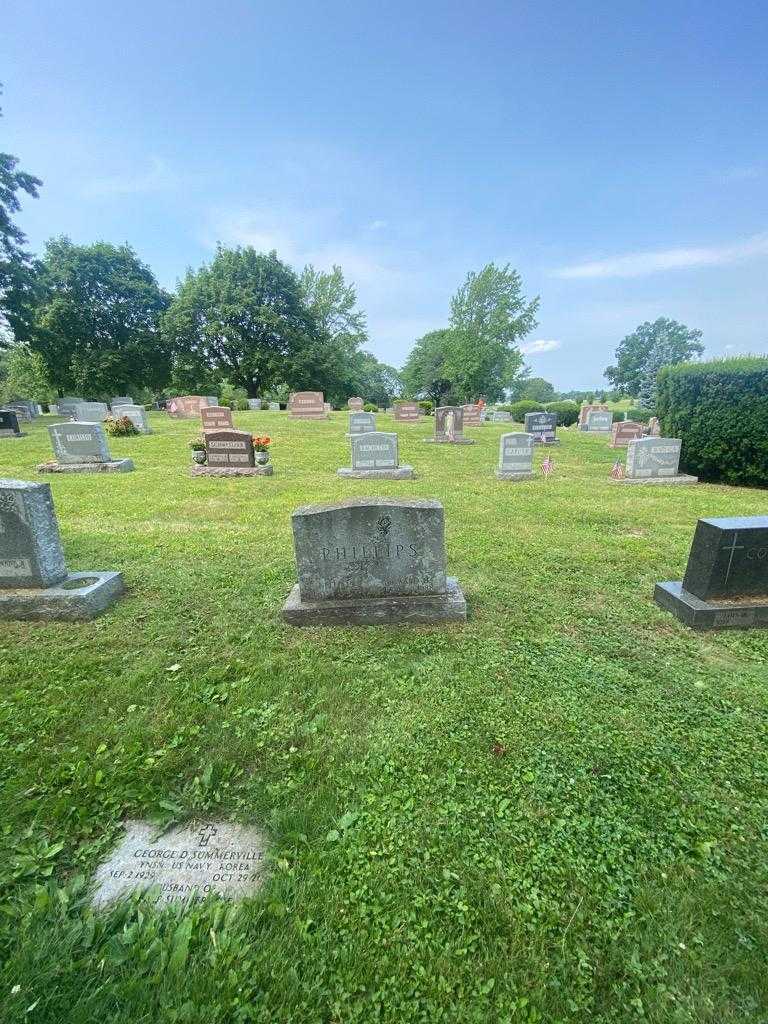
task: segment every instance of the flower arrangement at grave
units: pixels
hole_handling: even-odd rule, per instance
[[[253,448],[257,464],[266,464],[269,460],[269,448],[272,443],[272,439],[268,436],[252,435]]]
[[[189,446],[192,452],[192,457],[194,462],[200,465],[205,464],[207,457],[205,441],[202,437],[198,436],[189,441]]]
[[[107,434],[114,437],[129,436],[133,436],[141,433],[129,416],[120,416],[115,418],[109,417],[105,420],[104,425]]]

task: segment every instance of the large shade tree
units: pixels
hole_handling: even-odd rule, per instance
[[[170,369],[169,353],[160,336],[160,320],[170,301],[169,297],[158,285],[151,271],[127,244],[118,247],[105,243],[81,246],[62,236],[47,243],[36,281],[36,304],[31,329],[30,348],[42,355],[52,384],[61,393],[68,391],[90,395],[107,395],[140,388],[160,389],[166,383]]]
[[[606,367],[605,376],[618,392],[634,397],[642,396],[647,406],[652,407],[655,401],[656,378],[662,366],[690,361],[703,353],[704,347],[700,342],[702,332],[670,319],[659,317],[656,321],[643,323],[621,341],[616,351],[617,365]]]

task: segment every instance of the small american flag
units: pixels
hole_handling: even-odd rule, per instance
[[[554,470],[554,463],[553,459],[548,455],[544,460],[542,464],[542,471],[545,477],[548,477],[553,474]]]
[[[624,467],[622,462],[618,459],[614,462],[610,475],[613,479],[619,480],[624,478]]]

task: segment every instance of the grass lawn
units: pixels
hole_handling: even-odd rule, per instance
[[[289,422],[285,413],[237,413],[236,425],[273,435],[274,478],[190,479],[188,442],[198,424],[152,415],[153,436],[110,441],[112,454],[135,458],[133,474],[38,477],[34,466],[51,455],[46,426],[37,420],[25,441],[0,441],[0,475],[51,481],[70,570],[119,569],[129,594],[95,623],[0,623],[0,1020],[52,1024],[175,1022],[513,1022],[768,1022],[768,878],[766,848],[768,631],[693,633],[651,602],[655,581],[681,578],[698,516],[766,513],[766,491],[721,487],[624,487],[608,480],[615,456],[605,438],[561,430],[554,478],[510,485],[493,477],[502,423],[468,429],[475,446],[425,446],[433,422],[399,426],[402,459],[419,473],[416,481],[342,481],[334,470],[349,463],[345,413],[326,422]],[[282,624],[279,611],[295,579],[289,513],[300,504],[369,495],[435,497],[445,504],[449,571],[463,586],[471,616],[465,626],[295,629]],[[156,913],[136,902],[96,915],[87,906],[88,879],[130,816],[179,821],[204,815],[262,826],[271,844],[269,880],[255,900]],[[395,429],[391,418],[379,414],[378,429]]]

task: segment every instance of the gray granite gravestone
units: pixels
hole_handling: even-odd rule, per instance
[[[56,619],[73,620],[93,618],[116,600],[123,590],[122,576],[115,572],[68,573],[66,566],[50,489],[50,485],[10,479],[0,479],[0,619]]]
[[[228,822],[198,822],[174,827],[158,835],[158,828],[148,822],[128,821],[120,844],[96,871],[93,904],[102,907],[121,897],[151,889],[157,903],[163,905],[178,902],[197,902],[212,893],[231,899],[240,899],[254,893],[263,882],[266,847],[265,838],[255,829]]]
[[[294,511],[292,521],[298,580],[283,608],[284,620],[298,626],[418,623],[466,620],[466,603],[457,580],[445,575],[444,510],[439,502],[432,500],[398,500],[387,498],[352,499],[328,505],[305,506]]]
[[[414,476],[412,466],[399,464],[397,433],[372,432],[351,436],[352,468],[340,468],[337,472],[340,477],[361,479],[371,478],[398,479],[410,479]]]
[[[393,404],[394,416],[395,421],[411,423],[418,422],[420,409],[419,405],[413,401],[398,401]]]
[[[76,421],[81,423],[85,422],[89,423],[103,421],[110,417],[110,411],[106,403],[96,402],[85,402],[77,405],[74,410],[73,416]]]
[[[643,437],[628,442],[627,451],[626,476],[619,483],[630,484],[694,484],[698,482],[698,477],[679,473],[681,439],[665,438]]]
[[[262,407],[262,403],[260,399],[247,398],[248,407],[250,411],[259,411]]]
[[[494,410],[491,416],[491,422],[511,422],[512,418],[511,413],[507,411],[503,410]]]
[[[534,436],[534,444],[559,444],[556,434],[557,420],[557,413],[539,412],[525,413],[524,420],[525,432]]]
[[[101,423],[81,422],[63,422],[48,426],[56,461],[39,464],[37,468],[39,472],[65,473],[70,472],[127,472],[135,469],[132,459],[113,460],[110,455],[105,432]]]
[[[16,411],[20,420],[31,421],[39,416],[39,412],[37,403],[30,399],[15,398],[6,403],[5,407]]]
[[[613,420],[613,414],[611,411],[597,410],[590,410],[586,416],[585,429],[590,432],[610,433]]]
[[[145,408],[140,405],[135,405],[125,404],[117,407],[113,407],[113,414],[116,418],[123,417],[128,417],[141,434],[152,434]]]
[[[204,431],[213,430],[230,429],[234,427],[233,420],[232,411],[229,407],[215,406],[209,406],[200,408],[200,414],[202,422],[202,427]]]
[[[84,399],[79,397],[69,396],[64,396],[58,400],[57,405],[59,415],[73,417],[76,406],[84,403]]]
[[[273,467],[270,463],[257,465],[253,445],[253,438],[249,432],[230,428],[217,430],[206,430],[204,434],[205,449],[207,458],[205,465],[193,465],[191,471],[192,476],[273,476]]]
[[[474,440],[463,436],[463,409],[459,406],[443,406],[435,409],[435,433],[433,437],[424,439],[427,443],[456,444],[475,444]]]
[[[375,414],[368,412],[354,412],[349,414],[349,425],[348,436],[376,431],[376,419]]]
[[[362,411],[364,406],[364,402],[362,398],[358,397],[353,397],[348,400],[348,409],[352,412],[357,412]]]
[[[654,598],[660,606],[671,612],[685,624],[697,629],[768,627],[768,516],[701,518],[697,524],[685,574],[682,583],[671,581],[656,584]]]
[[[17,414],[15,410],[4,408],[0,410],[0,438],[19,438],[28,436],[20,430]]]
[[[277,402],[268,402],[268,411],[280,411],[280,404]]]
[[[533,470],[533,456],[535,439],[533,435],[525,432],[513,432],[501,434],[499,448],[499,463],[496,472],[497,479],[516,481],[531,479],[534,475]]]
[[[128,405],[131,406],[135,404],[131,396],[119,396],[113,397],[110,401],[110,407],[114,410],[116,406]]]

